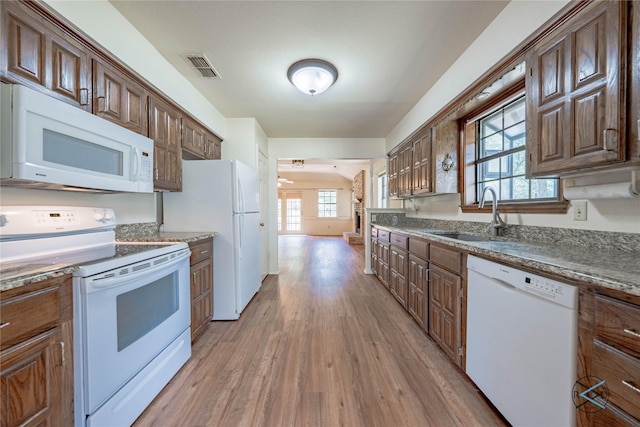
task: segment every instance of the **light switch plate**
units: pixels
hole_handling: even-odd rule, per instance
[[[572,201],[573,211],[573,221],[587,221],[587,200],[578,200],[576,201]]]

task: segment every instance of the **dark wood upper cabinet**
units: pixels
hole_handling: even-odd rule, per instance
[[[114,67],[100,60],[93,60],[94,95],[94,114],[113,122],[142,135],[148,135],[147,120],[147,99],[148,93],[144,86],[130,78]]]
[[[2,61],[1,71],[3,78],[10,82],[39,87],[51,96],[91,112],[91,88],[89,52],[82,44],[65,34],[56,27],[26,8],[24,4],[12,1],[2,1],[1,5],[2,9],[2,51],[6,53],[6,61]]]
[[[181,191],[181,156],[181,123],[182,115],[179,110],[156,96],[150,94],[149,99],[149,137],[154,140],[154,188],[160,190]]]
[[[629,148],[629,160],[633,162],[640,162],[640,5],[637,1],[632,3],[632,13],[629,28],[631,28],[631,44],[629,49],[631,56],[629,64],[629,83],[630,87],[629,96],[629,130],[628,134]]]
[[[199,159],[221,159],[221,149],[220,151],[221,140],[202,126],[189,118],[183,117],[182,122],[182,155],[184,159],[194,160]]]
[[[414,139],[412,159],[413,159],[412,174],[413,183],[412,188],[412,194],[428,193],[432,191],[431,162],[431,130],[428,128]]]
[[[556,176],[625,160],[624,68],[626,51],[626,2],[604,1],[592,3],[565,24],[542,39],[527,55],[528,76],[526,81],[527,147],[527,171],[529,176]]]

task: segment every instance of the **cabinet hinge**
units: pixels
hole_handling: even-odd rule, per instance
[[[463,298],[463,290],[464,289],[460,288],[458,290],[458,296],[459,298]]]
[[[529,69],[529,76],[532,77],[533,75],[533,71],[531,66]]]
[[[462,356],[463,354],[463,349],[461,345],[458,349],[458,356]]]

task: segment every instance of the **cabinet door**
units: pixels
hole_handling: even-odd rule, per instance
[[[143,85],[126,76],[114,67],[100,60],[93,60],[94,93],[94,114],[113,122],[142,135],[149,135],[147,125],[147,92]]]
[[[399,160],[398,153],[394,153],[389,156],[388,161],[388,189],[389,197],[394,197],[398,196],[399,187],[398,178],[398,172]]]
[[[629,143],[628,151],[630,160],[637,163],[640,162],[640,4],[634,2],[632,7],[633,15],[631,18],[631,40],[630,49],[631,53],[630,68],[630,95],[628,99],[630,115],[628,139]]]
[[[221,159],[221,139],[217,137],[213,134],[209,132],[206,132],[205,139],[205,146],[204,155],[206,159]]]
[[[432,191],[431,184],[431,146],[430,129],[428,132],[417,138],[413,144],[413,171],[412,169],[413,184],[412,193],[414,194],[427,193]]]
[[[66,352],[71,351],[70,348],[65,348],[61,328],[57,327],[24,342],[0,352],[0,364],[1,368],[0,377],[2,392],[0,419],[2,426],[16,426],[65,425],[63,414],[63,392],[71,392],[67,389],[63,389],[64,364],[66,363]]]
[[[207,142],[204,128],[196,123],[186,118],[182,118],[182,149],[194,156],[194,158],[205,159],[205,150],[208,145],[208,140]]]
[[[80,108],[91,111],[90,94],[89,51],[80,43],[37,16],[35,12],[26,10],[24,5],[18,2],[2,1],[2,50],[7,54],[1,71],[8,81],[18,83],[44,91],[49,95]]]
[[[410,143],[400,149],[399,158],[398,187],[398,196],[410,196],[412,188],[412,175],[413,159],[412,155],[413,149],[413,145]]]
[[[422,328],[426,330],[427,321],[426,316],[426,302],[425,297],[427,285],[427,262],[410,254],[409,259],[409,292],[407,302],[407,308],[409,312]]]
[[[212,269],[212,257],[191,266],[191,331],[192,341],[196,339],[206,328],[211,320],[212,316],[212,286],[213,282]]]
[[[432,129],[432,154],[434,165],[434,169],[435,181],[432,186],[432,190],[436,193],[454,193],[458,192],[458,165],[459,125],[457,120],[453,117],[447,117],[436,127]],[[451,165],[447,170],[442,166],[446,158]]]
[[[459,291],[461,288],[461,278],[438,267],[431,264],[429,272],[429,333],[451,359],[460,365],[461,357],[458,350],[461,344],[461,332],[460,309],[461,299]]]
[[[153,96],[149,96],[149,137],[154,140],[154,189],[181,191],[181,134],[180,129],[181,119],[181,115],[179,111],[167,103]]]
[[[620,102],[624,99],[622,80],[621,57],[624,53],[626,31],[622,31],[626,13],[625,2],[604,1],[593,3],[562,27],[543,39],[527,56],[528,75],[526,83],[527,145],[527,172],[529,176],[552,176],[568,172],[625,160],[624,137],[624,116],[621,112]]]

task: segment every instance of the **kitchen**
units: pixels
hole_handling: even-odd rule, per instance
[[[465,52],[442,78],[388,134],[373,138],[269,138],[256,119],[226,118],[196,90],[184,80],[148,43],[109,2],[92,2],[91,6],[76,3],[52,2],[50,6],[133,69],[149,80],[211,129],[224,135],[223,157],[236,158],[257,169],[262,154],[268,154],[266,164],[269,176],[277,176],[276,164],[277,158],[361,158],[363,152],[372,158],[382,158],[461,92],[517,45],[517,40],[524,39],[563,7],[564,3],[545,3],[544,6],[527,4],[509,4],[485,33],[474,42],[474,49]],[[125,224],[156,222],[161,217],[162,205],[160,194],[111,194],[99,195],[19,189],[2,187],[2,205],[28,204],[114,207],[119,223]],[[551,226],[563,228],[637,234],[640,230],[638,223],[638,201],[633,199],[593,200],[587,202],[587,221],[573,221],[574,212],[571,205],[564,214],[503,214],[508,224],[528,226]],[[414,198],[415,210],[408,202],[392,201],[392,207],[401,207],[404,202],[408,217],[465,221],[489,222],[489,213],[462,213],[459,209],[460,199],[456,195],[446,194],[435,197]],[[269,207],[269,251],[272,255],[266,270],[270,275],[278,272],[277,243],[275,236],[275,208],[272,203]],[[94,26],[89,23],[96,14],[111,25]],[[268,194],[276,194],[276,182],[268,181]],[[112,28],[117,28],[122,37],[114,38]],[[142,58],[140,51],[150,52]],[[154,67],[165,67],[161,73]],[[503,37],[507,33],[512,37]]]

